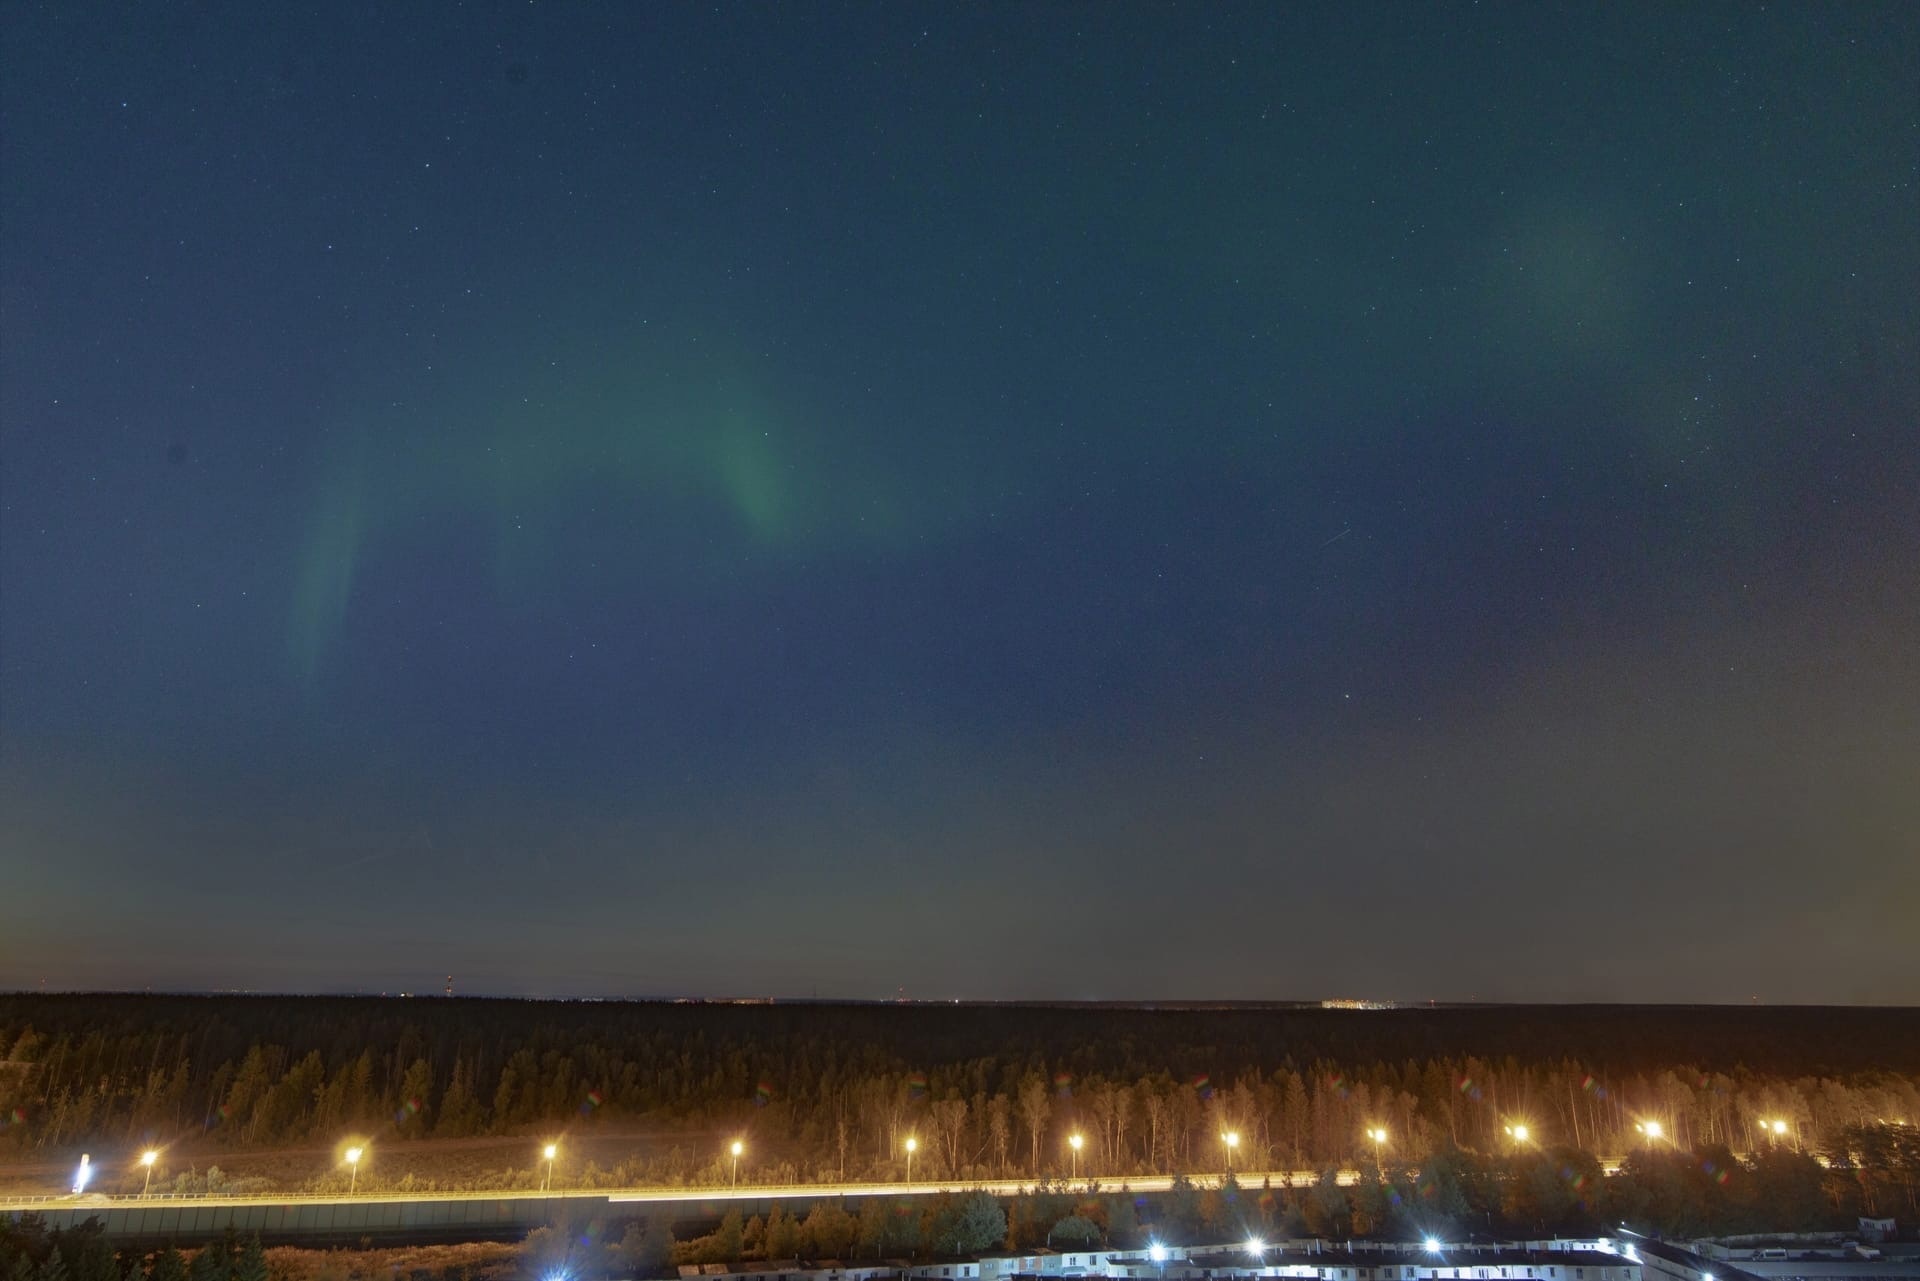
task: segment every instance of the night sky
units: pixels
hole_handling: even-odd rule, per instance
[[[0,321],[0,986],[400,991],[574,995],[1920,1001],[1920,5],[385,4],[91,6],[13,3],[1,9]]]

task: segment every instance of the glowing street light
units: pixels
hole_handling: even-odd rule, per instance
[[[357,1169],[363,1155],[363,1147],[354,1146],[346,1149],[344,1156],[346,1161],[350,1168],[350,1184],[349,1195],[352,1196],[357,1186]]]
[[[75,1196],[80,1195],[91,1178],[93,1172],[91,1167],[89,1154],[83,1154],[76,1172],[72,1191]]]
[[[1527,1144],[1531,1137],[1530,1127],[1523,1123],[1517,1123],[1505,1127],[1505,1132],[1513,1141],[1516,1148]]]
[[[909,1185],[912,1181],[912,1170],[913,1158],[918,1146],[917,1138],[909,1135],[904,1142],[904,1148],[906,1155],[906,1180]]]
[[[1077,1160],[1084,1141],[1082,1134],[1076,1133],[1069,1137],[1069,1145],[1072,1152],[1072,1177],[1077,1179]]]
[[[1423,1245],[1426,1252],[1432,1254],[1438,1254],[1441,1250],[1441,1243],[1438,1238],[1431,1236],[1427,1236],[1424,1240]]]
[[[1240,1136],[1237,1131],[1227,1131],[1221,1136],[1226,1149],[1227,1174],[1231,1175],[1233,1166],[1233,1156],[1240,1142]]]
[[[1265,1241],[1258,1237],[1250,1237],[1245,1245],[1246,1251],[1251,1255],[1258,1257],[1263,1255],[1267,1247]]]
[[[542,1188],[543,1192],[550,1190],[552,1175],[558,1148],[556,1143],[548,1143],[543,1148],[542,1155],[547,1167]]]
[[[1155,1263],[1164,1265],[1169,1256],[1167,1246],[1155,1241],[1150,1243],[1148,1252],[1150,1260]]]
[[[143,1184],[142,1198],[146,1197],[149,1193],[152,1171],[157,1160],[158,1152],[154,1150],[146,1150],[140,1158],[141,1163],[145,1168],[145,1177]]]
[[[1662,1124],[1656,1120],[1649,1120],[1636,1123],[1636,1130],[1643,1134],[1649,1142],[1649,1146],[1663,1137],[1664,1131]]]
[[[731,1143],[730,1149],[732,1176],[732,1185],[737,1188],[737,1180],[738,1162],[744,1150],[744,1146],[741,1140],[736,1140]]]

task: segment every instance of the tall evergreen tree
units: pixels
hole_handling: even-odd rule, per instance
[[[188,1274],[186,1262],[177,1249],[170,1245],[154,1255],[146,1271],[146,1281],[188,1281]]]

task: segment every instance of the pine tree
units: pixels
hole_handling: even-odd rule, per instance
[[[269,1272],[259,1238],[255,1235],[247,1238],[236,1257],[231,1274],[234,1281],[269,1281]]]
[[[187,1281],[188,1274],[185,1260],[174,1247],[169,1246],[154,1255],[146,1273],[146,1281]]]
[[[210,1243],[194,1254],[188,1266],[188,1281],[231,1281],[230,1257],[225,1243]]]
[[[78,1243],[78,1247],[72,1251],[73,1257],[71,1272],[74,1281],[120,1281],[120,1269],[113,1249],[104,1238],[96,1234],[88,1237]]]
[[[55,1248],[39,1266],[36,1273],[36,1281],[70,1281],[70,1275],[63,1257],[59,1249]]]

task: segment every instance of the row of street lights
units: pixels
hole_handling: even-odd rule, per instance
[[[349,1170],[349,1197],[356,1193],[358,1168],[367,1151],[364,1145],[357,1144],[345,1147],[342,1156]],[[545,1165],[541,1191],[550,1191],[559,1145],[549,1141],[540,1151]],[[148,1149],[141,1154],[139,1162],[144,1169],[142,1197],[150,1195],[152,1174],[160,1154],[157,1150]],[[736,1139],[729,1144],[731,1186],[737,1188],[739,1162],[745,1151],[744,1141]],[[1078,1179],[1078,1156],[1084,1147],[1084,1136],[1076,1131],[1067,1138],[1071,1156],[1071,1178]],[[1226,1131],[1221,1136],[1227,1155],[1227,1173],[1232,1174],[1234,1154],[1241,1143],[1238,1131]],[[917,1136],[909,1135],[903,1141],[906,1163],[906,1182],[911,1183],[913,1161],[919,1145]],[[90,1157],[83,1157],[75,1188],[76,1194],[83,1188],[91,1173]],[[1370,1128],[1367,1132],[1377,1148],[1386,1141],[1387,1133],[1383,1128]],[[1526,1128],[1522,1125],[1517,1136],[1524,1140]]]
[[[358,1167],[367,1149],[361,1144],[344,1149],[344,1160],[349,1169],[349,1196],[356,1192]],[[549,1141],[540,1151],[545,1164],[541,1191],[550,1191],[559,1145]],[[1237,1131],[1227,1130],[1219,1135],[1225,1148],[1227,1173],[1231,1175],[1241,1138]],[[745,1151],[744,1141],[735,1138],[729,1145],[730,1185],[737,1188],[739,1163]],[[138,1160],[144,1168],[143,1198],[150,1193],[152,1173],[159,1155],[158,1150],[146,1150]],[[1071,1178],[1078,1179],[1078,1159],[1086,1141],[1081,1133],[1073,1132],[1067,1140],[1071,1155]],[[1363,1132],[1375,1147],[1376,1163],[1389,1139],[1389,1133],[1384,1127],[1370,1126]],[[1652,1143],[1664,1137],[1664,1129],[1659,1121],[1647,1120],[1636,1124],[1636,1129]],[[1531,1142],[1531,1128],[1522,1122],[1505,1126],[1505,1131],[1518,1146]],[[917,1136],[907,1135],[903,1141],[906,1164],[906,1182],[911,1183],[913,1162],[918,1146]],[[1789,1127],[1785,1120],[1772,1119],[1759,1122],[1762,1130],[1776,1136],[1785,1136]],[[83,1187],[91,1169],[88,1158],[83,1158],[81,1174],[76,1181],[76,1193]]]

